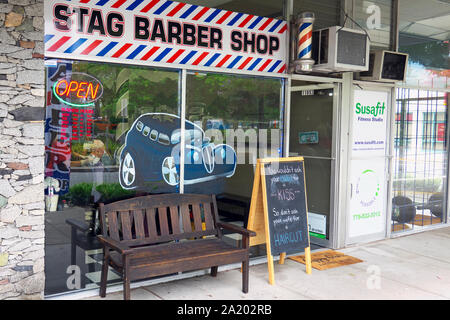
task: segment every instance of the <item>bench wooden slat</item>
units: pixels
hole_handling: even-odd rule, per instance
[[[187,204],[182,204],[180,208],[180,212],[182,216],[182,219],[183,229],[185,233],[192,232],[192,229],[190,217],[189,205]]]
[[[205,220],[206,230],[210,230],[214,229],[214,223],[211,210],[211,203],[207,202],[209,203],[203,203],[204,212]]]
[[[194,219],[194,223],[195,231],[202,231],[202,221],[201,217],[200,204],[198,203],[192,205],[193,215]]]
[[[130,214],[127,210],[127,212],[122,211],[118,214],[120,214],[120,217],[122,225],[122,230],[123,240],[131,240],[132,238],[131,225],[130,218]]]
[[[120,241],[119,232],[119,230],[117,218],[117,212],[113,211],[107,213],[108,221],[108,226],[109,236],[113,239],[117,241]]]
[[[168,225],[167,212],[167,207],[162,207],[158,208],[158,217],[159,219],[161,236],[165,236],[170,234]]]
[[[172,231],[173,234],[181,234],[179,217],[178,212],[178,207],[176,206],[172,206],[169,208],[170,212],[170,216]]]
[[[144,239],[145,237],[144,221],[143,216],[142,210],[133,210],[134,224],[135,225],[136,239]]]
[[[146,212],[146,218],[148,231],[148,235],[149,239],[156,239],[158,236],[155,221],[156,217],[155,216],[155,209],[153,208],[151,209],[147,209]]]

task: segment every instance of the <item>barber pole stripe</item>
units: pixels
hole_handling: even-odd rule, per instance
[[[119,43],[117,42],[110,42],[107,46],[102,49],[97,55],[98,56],[104,56],[114,47]]]
[[[233,13],[230,11],[226,11],[224,15],[215,23],[219,24],[223,24],[223,22]]]
[[[241,13],[237,13],[231,20],[227,25],[230,26],[232,26],[245,14]]]
[[[142,13],[146,13],[152,9],[160,0],[154,0],[152,1],[144,7],[141,11]]]
[[[246,27],[245,26],[252,18],[254,18],[254,15],[249,15],[237,26],[240,28]]]
[[[143,0],[135,0],[130,6],[125,9],[131,11],[132,11],[137,7],[143,2],[145,1]]]
[[[166,63],[174,63],[177,58],[184,52],[186,51],[184,49],[180,49],[166,61],[168,62]]]
[[[139,45],[127,58],[127,59],[131,59],[131,60],[133,59],[143,51],[147,46],[145,45]]]
[[[257,30],[262,31],[264,31],[267,27],[274,19],[270,18]]]
[[[186,4],[184,3],[179,3],[178,5],[167,14],[167,16],[172,17],[182,9]]]
[[[191,5],[190,8],[189,8],[179,17],[182,19],[187,19],[193,11],[199,7],[195,5]]]
[[[127,43],[121,47],[116,53],[111,56],[114,58],[118,58],[127,50],[133,45],[129,43]]]
[[[128,0],[119,0],[111,6],[113,7],[111,8],[120,8],[120,6],[121,6]]]
[[[172,1],[167,1],[161,5],[161,6],[152,14],[159,15],[163,14],[166,9],[172,4]]]
[[[207,17],[209,18],[205,19],[205,22],[209,23],[221,12],[223,11],[220,9],[216,9]]]
[[[48,49],[46,50],[51,51],[55,51],[57,50],[65,43],[72,37],[64,36],[62,37]]]
[[[304,22],[306,23],[301,23],[299,27],[298,44],[298,59],[308,59],[311,57],[312,39],[312,23],[310,23]]]
[[[188,63],[197,52],[198,51],[191,51],[185,58],[181,60],[180,64],[184,64],[183,65]]]
[[[248,57],[238,68],[240,70],[244,69],[249,63],[253,58],[252,57]]]
[[[156,47],[152,47],[141,59],[141,60],[146,61],[160,48],[158,47],[154,46]]]
[[[196,21],[202,18],[210,9],[211,8],[205,7],[204,8],[200,10],[200,11],[197,15],[192,18],[192,20]]]
[[[208,61],[208,62],[204,65],[208,67],[212,65],[212,63],[213,63],[219,58],[221,54],[217,53],[213,55]]]
[[[209,53],[207,52],[205,52],[201,54],[200,57],[199,57],[191,64],[195,65],[199,65]]]
[[[95,48],[103,42],[102,40],[96,40],[92,42],[85,50],[80,53],[83,55],[87,55],[91,53]]]
[[[87,39],[85,38],[81,38],[79,39],[67,49],[63,52],[66,53],[72,53],[80,47],[83,43],[87,41]]]
[[[99,6],[104,6],[108,1],[109,3],[109,0],[101,0],[95,4]]]

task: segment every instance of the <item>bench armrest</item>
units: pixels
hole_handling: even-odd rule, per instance
[[[103,235],[99,235],[97,236],[99,240],[104,246],[109,247],[109,248],[119,252],[121,254],[128,254],[131,249],[131,248],[111,238],[102,236]]]
[[[226,229],[232,231],[236,233],[239,233],[245,236],[250,237],[256,236],[256,234],[255,232],[229,223],[219,222],[218,221],[217,225],[219,228]]]
[[[66,223],[79,230],[83,232],[85,232],[89,230],[90,228],[88,224],[82,221],[73,219],[66,219]]]

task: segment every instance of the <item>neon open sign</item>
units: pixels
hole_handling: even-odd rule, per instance
[[[64,104],[75,107],[83,107],[94,106],[94,102],[100,98],[103,93],[103,88],[100,82],[95,78],[87,74],[81,73],[72,73],[69,77],[60,79],[54,84],[53,89],[54,96],[61,102]]]

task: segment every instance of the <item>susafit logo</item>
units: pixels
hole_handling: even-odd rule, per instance
[[[371,115],[375,117],[379,116],[384,115],[385,107],[385,103],[378,102],[376,106],[365,106],[358,102],[357,104],[356,102],[356,114],[361,115],[359,114],[364,114]]]

